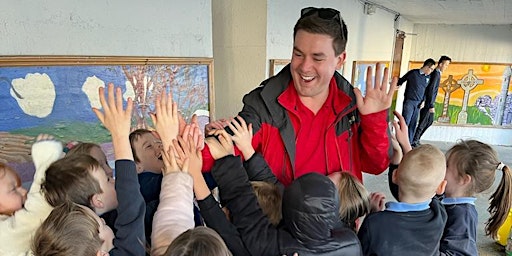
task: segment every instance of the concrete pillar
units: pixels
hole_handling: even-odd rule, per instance
[[[267,23],[267,0],[212,0],[213,36],[214,76],[215,104],[215,119],[236,115],[242,108],[242,97],[251,90],[256,87],[265,79],[266,71],[266,45]]]

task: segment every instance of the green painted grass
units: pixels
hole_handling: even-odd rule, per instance
[[[480,111],[479,111],[477,107],[473,106],[468,106],[467,109],[468,118],[467,121],[468,124],[488,125],[492,125],[492,119]],[[457,124],[458,115],[462,109],[462,106],[458,106],[448,105],[448,115],[450,118],[450,124]],[[442,113],[443,109],[443,104],[435,102],[435,111],[434,120],[437,120]]]
[[[57,139],[63,142],[67,142],[73,140],[88,142],[99,143],[111,142],[111,137],[107,129],[100,123],[68,122],[59,122],[49,126],[42,126],[18,130],[10,131],[10,133],[15,134],[21,134],[31,136],[36,136],[39,134],[44,133],[52,135]]]

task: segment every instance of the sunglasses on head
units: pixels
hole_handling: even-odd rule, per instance
[[[331,8],[322,8],[310,7],[306,7],[301,10],[301,18],[304,18],[313,15],[313,14],[317,14],[319,18],[330,21],[333,20],[340,24],[342,31],[344,30],[344,28],[340,13],[339,11]],[[342,38],[343,36],[343,32],[342,33]]]
[[[326,20],[336,20],[341,22],[340,16],[340,12],[334,9],[330,8],[322,8],[310,7],[306,7],[301,10],[301,18],[305,17],[318,13],[318,17],[319,17]]]

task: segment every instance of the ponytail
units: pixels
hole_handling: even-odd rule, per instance
[[[485,230],[486,234],[496,239],[498,230],[505,221],[512,205],[512,173],[509,167],[502,163],[500,163],[497,168],[498,171],[502,171],[502,177],[500,183],[495,192],[491,195],[490,199],[490,207],[486,210],[490,213],[490,217],[486,223]]]

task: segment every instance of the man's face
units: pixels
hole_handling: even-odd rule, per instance
[[[440,71],[443,72],[447,69],[450,63],[450,61],[448,60],[444,60],[446,61],[443,61],[440,63],[438,65]]]
[[[27,190],[22,187],[18,182],[17,178],[12,172],[5,170],[0,170],[0,214],[11,215],[22,208],[26,200],[27,196]]]
[[[157,173],[161,173],[161,169],[165,166],[162,159],[162,144],[160,140],[156,138],[153,134],[149,133],[145,133],[135,140],[133,144],[135,153],[140,161],[136,163],[143,170]]]
[[[115,188],[115,180],[112,178],[106,175],[105,171],[101,167],[91,171],[91,174],[98,182],[102,191],[102,193],[98,195],[104,206],[100,209],[96,209],[96,212],[100,215],[106,212],[108,212],[117,208],[118,204],[117,198],[117,194]]]
[[[333,47],[333,40],[330,36],[322,34],[315,34],[307,32],[303,30],[299,30],[294,39],[294,47],[291,62],[291,73],[297,93],[302,98],[309,97],[314,99],[317,98],[327,97],[329,90],[329,83],[334,74],[335,70],[341,68],[345,58],[345,51],[336,57]]]
[[[434,65],[430,66],[425,66],[423,72],[424,70],[425,75],[430,75],[434,70]]]

